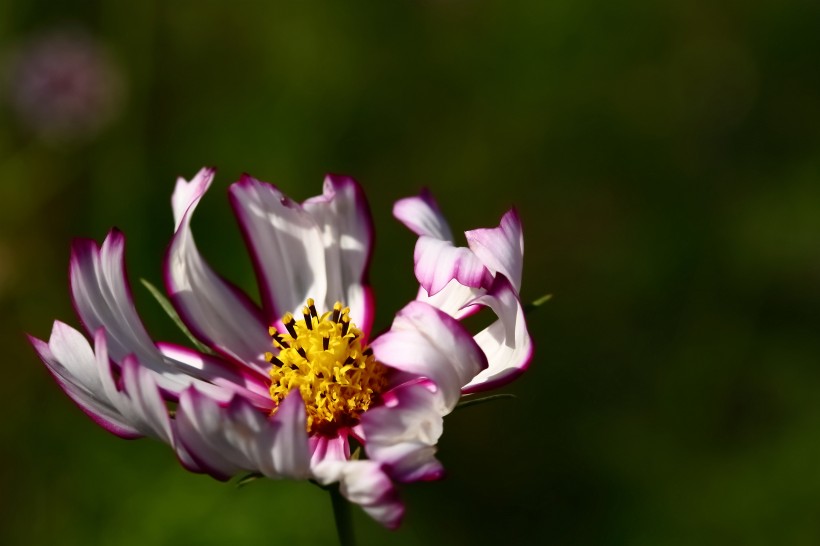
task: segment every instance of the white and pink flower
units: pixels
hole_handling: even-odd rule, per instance
[[[372,217],[360,186],[349,177],[327,176],[322,194],[297,204],[273,186],[246,176],[230,187],[230,200],[251,255],[260,287],[261,307],[210,268],[198,251],[190,227],[191,216],[213,180],[214,170],[204,168],[190,181],[179,179],[172,197],[175,230],[164,264],[165,286],[176,311],[189,330],[211,350],[201,351],[151,339],[137,316],[124,266],[125,236],[113,229],[101,245],[85,239],[74,242],[70,264],[70,285],[75,308],[91,340],[73,328],[56,320],[48,343],[31,336],[33,346],[60,386],[92,419],[112,433],[125,438],[151,436],[171,445],[184,468],[223,480],[247,471],[273,478],[311,479],[325,486],[338,482],[342,494],[388,528],[398,526],[405,511],[396,491],[396,483],[438,479],[444,471],[435,455],[445,416],[455,408],[462,395],[499,387],[521,374],[532,358],[532,345],[519,299],[523,253],[522,227],[514,209],[503,216],[499,227],[466,232],[468,247],[456,246],[450,229],[429,193],[397,201],[393,214],[417,235],[414,270],[420,285],[418,297],[397,313],[389,330],[371,340],[374,306],[367,273],[373,242]],[[473,336],[459,320],[482,309],[495,314],[495,321]]]

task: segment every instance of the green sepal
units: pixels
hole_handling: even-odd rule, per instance
[[[170,301],[165,296],[162,292],[146,279],[142,278],[139,280],[148,290],[175,324],[186,336],[197,349],[202,352],[211,355],[215,354],[212,350],[196,339],[180,318]]]
[[[246,474],[240,475],[236,477],[234,484],[236,488],[240,488],[260,478],[264,477],[261,473],[252,472]]]
[[[524,305],[524,309],[523,310],[526,315],[536,310],[552,299],[553,295],[551,294],[546,294],[533,301]]]
[[[503,399],[513,399],[517,398],[515,395],[507,393],[502,393],[479,398],[469,398],[465,400],[461,400],[455,407],[454,411],[459,409],[491,402]]]

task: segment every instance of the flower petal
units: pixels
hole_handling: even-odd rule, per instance
[[[311,455],[311,468],[314,469],[318,464],[328,460],[337,461],[346,461],[350,456],[348,435],[342,431],[338,435],[333,437],[323,436],[311,436],[309,440]],[[332,479],[326,482],[320,482],[325,484],[332,483]]]
[[[216,395],[213,392],[209,394],[218,400],[226,402],[233,398],[233,394],[239,394],[243,396],[259,408],[271,411],[275,405],[269,394],[269,381],[267,377],[256,373],[250,368],[232,366],[226,361],[188,348],[165,342],[158,342],[157,346],[163,355],[176,361],[187,374],[200,380],[220,387],[224,393]]]
[[[426,236],[421,236],[416,243],[414,255],[416,278],[429,295],[434,296],[448,285],[452,279],[456,279],[462,285],[475,288],[479,288],[491,282],[491,278],[483,264],[472,251],[464,247],[455,247],[449,242]]]
[[[493,274],[500,273],[508,278],[516,292],[520,292],[522,275],[524,246],[522,226],[516,210],[512,209],[503,216],[499,226],[495,228],[473,230],[465,232],[466,237],[470,248],[480,260]]]
[[[249,365],[263,373],[269,366],[264,357],[264,353],[271,343],[267,335],[267,326],[258,308],[238,289],[217,275],[203,259],[197,248],[190,227],[191,218],[199,202],[213,180],[214,170],[203,169],[189,182],[179,178],[172,199],[175,221],[177,227],[165,259],[165,286],[181,318],[195,335],[202,339],[219,352],[238,362]]]
[[[295,478],[304,478],[308,476],[310,467],[308,440],[306,429],[306,414],[303,400],[297,391],[288,396],[279,404],[277,412],[270,419],[272,426],[277,429],[274,433],[276,437],[269,455],[264,450],[260,455],[260,471],[270,477],[279,476]]]
[[[136,312],[130,287],[124,269],[124,256],[125,238],[121,232],[113,229],[106,238],[101,248],[92,240],[80,239],[73,243],[70,264],[70,282],[74,306],[87,331],[92,334],[102,327],[106,328],[108,335],[108,351],[117,362],[132,352],[141,358],[154,358],[157,351]]]
[[[324,180],[323,195],[306,200],[303,204],[303,209],[311,215],[321,231],[325,252],[328,283],[325,304],[329,306],[339,300],[351,308],[351,317],[367,336],[372,326],[373,317],[372,291],[365,281],[372,251],[373,235],[372,217],[364,194],[356,181],[348,177],[329,175]]]
[[[115,401],[121,413],[141,431],[148,435],[173,445],[173,441],[167,407],[154,380],[154,375],[147,369],[141,366],[134,356],[125,358],[121,367],[123,387],[123,395]],[[97,357],[107,359],[107,354],[103,354],[98,350]]]
[[[368,456],[372,459],[386,464],[389,473],[393,478],[403,482],[440,479],[444,473],[443,466],[435,457],[437,443],[443,431],[443,417],[437,409],[440,405],[439,394],[422,382],[415,381],[399,386],[384,394],[385,404],[371,409],[362,416],[361,423],[365,437]]]
[[[444,288],[431,297],[424,288],[420,287],[417,295],[416,300],[426,303],[442,311],[459,320],[471,315],[479,310],[479,306],[467,305],[479,296],[485,294],[486,290],[482,288],[475,288],[463,285],[453,278]]]
[[[338,276],[338,271],[328,272],[326,267],[323,235],[312,216],[302,206],[288,198],[272,185],[264,183],[245,175],[230,187],[229,193],[232,205],[251,255],[258,280],[266,317],[271,322],[275,321],[287,312],[299,313],[309,297],[315,298],[318,308],[331,309],[334,302],[327,303],[328,286],[341,286],[337,278],[328,280],[328,273]]]
[[[166,406],[154,379],[155,373],[140,366],[135,357],[127,356],[121,368],[121,387],[117,387],[108,355],[105,329],[99,329],[95,335],[95,347],[93,351],[85,337],[69,326],[56,322],[48,345],[39,340],[32,339],[35,348],[60,385],[73,400],[100,425],[117,435],[128,438],[133,438],[145,435],[154,437],[173,444]]]
[[[244,468],[232,460],[231,452],[234,448],[225,437],[226,433],[223,423],[225,410],[215,401],[190,387],[181,394],[174,422],[176,436],[184,450],[197,466],[218,480],[225,481]]]
[[[153,372],[158,385],[164,392],[177,396],[181,391],[193,384],[198,384],[203,391],[213,396],[220,396],[219,388],[189,375],[190,368],[163,355],[154,344],[137,315],[124,268],[124,236],[114,229],[99,248],[93,240],[76,240],[73,246],[70,267],[70,277],[73,300],[77,312],[88,331],[94,333],[101,328],[105,328],[108,352],[114,361],[120,363],[128,356],[134,354],[142,365]]]
[[[446,241],[453,241],[453,236],[449,226],[432,195],[428,190],[424,189],[419,196],[400,199],[394,204],[393,215],[413,232],[420,236],[427,236]]]
[[[29,339],[37,353],[61,388],[94,422],[115,435],[128,439],[137,438],[143,436],[118,410],[100,390],[100,379],[90,371],[95,369],[95,356],[85,337],[71,327],[56,321],[49,344],[30,335]],[[50,344],[54,346],[60,355],[56,356]],[[83,368],[82,372],[75,374],[78,368]]]
[[[68,379],[93,393],[101,393],[103,385],[95,363],[95,355],[86,337],[70,326],[59,321],[55,321],[52,330],[48,345],[51,353],[62,369],[61,373]]]
[[[360,506],[370,516],[389,529],[396,529],[400,524],[404,514],[404,506],[400,499],[393,483],[385,471],[382,464],[376,461],[364,460],[349,460],[336,458],[337,452],[332,448],[339,442],[330,442],[327,457],[316,463],[313,468],[314,479],[323,485],[339,482],[340,493],[351,502]]]
[[[112,365],[108,352],[106,331],[101,328],[95,334],[95,363],[102,385],[101,394],[105,395],[128,423],[144,435],[152,437],[173,445],[173,441],[167,407],[156,382],[156,375],[150,370],[141,366],[137,359],[132,354],[125,358],[120,368],[120,384],[119,388],[112,374]]]
[[[499,318],[495,322],[475,336],[475,341],[487,356],[488,367],[472,379],[462,390],[466,394],[496,388],[514,379],[528,367],[533,355],[533,344],[527,329],[524,313],[516,292],[506,277],[497,277],[493,287],[489,293],[476,299],[474,303],[491,308]]]
[[[340,493],[351,502],[358,504],[371,517],[389,529],[394,529],[398,528],[404,515],[404,507],[392,482],[383,469],[381,465],[374,461],[351,461],[346,465],[343,476],[340,480]]]
[[[217,479],[225,480],[239,471],[259,472],[270,478],[303,478],[309,474],[309,458],[304,405],[297,390],[281,402],[276,413],[272,416],[260,411],[240,396],[236,396],[227,407],[222,407],[213,399],[192,388],[182,393],[176,418],[177,432],[181,443],[196,463]]]
[[[377,360],[391,367],[407,373],[414,377],[425,377],[433,381],[441,393],[441,406],[439,410],[443,415],[453,410],[461,394],[461,387],[465,385],[477,374],[487,366],[486,357],[469,333],[452,317],[427,304],[414,301],[405,306],[396,316],[390,330],[373,341],[371,345]]]

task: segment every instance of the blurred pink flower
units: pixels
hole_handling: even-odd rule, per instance
[[[123,77],[120,69],[102,43],[84,31],[77,29],[60,29],[34,36],[21,43],[10,55],[6,74],[8,98],[21,124],[41,138],[51,141],[84,140],[93,137],[119,113],[123,97]]]
[[[398,201],[393,214],[419,236],[415,251],[415,272],[420,284],[418,297],[397,313],[389,330],[371,340],[375,301],[366,277],[374,240],[370,211],[360,186],[350,178],[330,175],[325,179],[323,194],[297,204],[273,186],[245,176],[230,187],[230,200],[249,250],[260,286],[261,307],[205,264],[190,229],[191,216],[211,184],[215,171],[203,168],[191,181],[179,179],[172,197],[175,232],[167,252],[164,269],[165,287],[181,320],[208,349],[201,351],[150,339],[136,312],[124,268],[124,235],[113,230],[101,246],[87,239],[74,242],[69,279],[75,308],[93,343],[69,325],[56,321],[48,342],[32,337],[34,348],[65,392],[98,424],[121,437],[153,436],[171,445],[185,468],[224,480],[244,471],[275,478],[311,479],[325,486],[338,481],[341,493],[387,527],[398,527],[405,509],[396,492],[396,483],[438,479],[444,471],[435,454],[445,415],[453,411],[462,395],[497,387],[515,378],[531,362],[532,346],[519,300],[523,246],[521,225],[515,210],[506,213],[498,227],[466,232],[468,247],[455,246],[450,229],[429,193]],[[497,316],[491,325],[473,336],[459,320],[483,308]]]

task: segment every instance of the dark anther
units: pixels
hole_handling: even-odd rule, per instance
[[[318,318],[318,314],[316,308],[314,304],[311,304],[308,306],[311,316]]]
[[[303,313],[305,322],[305,324],[309,330],[312,330],[313,328],[312,322],[312,318],[309,312],[305,313]]]
[[[276,366],[280,367],[284,365],[283,362],[276,357],[272,357],[271,363]]]
[[[342,336],[345,336],[347,333],[349,329],[350,324],[349,320],[342,322]]]
[[[369,347],[367,347],[363,352],[362,354],[366,357],[368,357],[372,355],[373,353],[372,349]]]
[[[302,347],[298,347],[297,350],[297,351],[303,358],[307,359],[306,353],[304,349]]]
[[[292,317],[288,322],[284,323],[287,329],[291,336],[291,337],[295,338],[298,336],[294,327],[295,323],[295,321]]]
[[[322,343],[323,345],[323,350],[328,350],[329,348],[329,337],[323,337]]]
[[[281,335],[277,333],[272,336],[274,340],[278,343],[281,348],[289,348],[289,343],[285,342]]]
[[[345,359],[345,364],[352,364],[355,360],[352,356],[348,356],[346,360]]]
[[[332,322],[339,322],[340,315],[342,310],[338,308],[334,308],[332,314]]]

